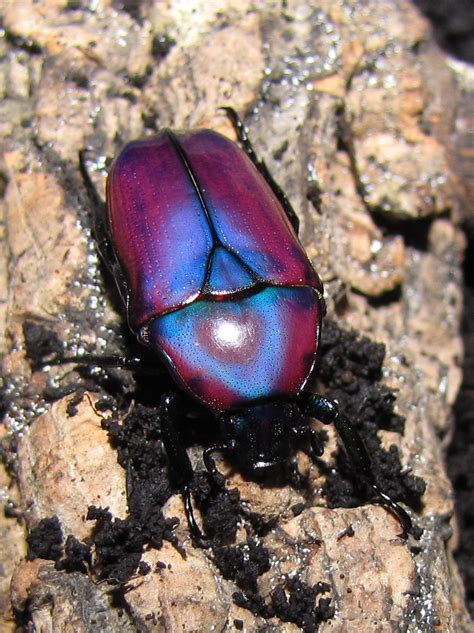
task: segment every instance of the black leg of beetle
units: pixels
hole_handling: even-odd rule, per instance
[[[90,176],[86,161],[88,150],[83,149],[79,151],[79,164],[80,170],[87,193],[92,204],[93,214],[93,224],[94,236],[97,242],[99,251],[105,261],[110,261],[111,249],[109,236],[108,223],[106,212],[106,204],[99,194],[95,185]]]
[[[40,366],[54,366],[58,365],[71,364],[102,367],[114,367],[135,370],[139,370],[141,363],[141,359],[137,357],[135,358],[130,358],[116,355],[104,356],[97,356],[93,354],[81,354],[81,355],[65,357],[57,357],[50,360],[42,361]]]
[[[299,231],[299,219],[283,189],[278,185],[272,176],[264,161],[258,158],[250,140],[246,129],[242,121],[233,108],[227,106],[219,108],[225,111],[235,130],[239,141],[242,147],[262,175],[265,179],[282,206],[297,235]]]
[[[303,441],[309,444],[310,450],[308,450],[303,445],[302,449],[313,459],[322,456],[324,452],[324,447],[319,436],[318,432],[306,425],[294,427],[292,428],[292,432],[297,441]]]
[[[210,474],[215,482],[218,482],[221,476],[217,468],[214,460],[212,456],[213,452],[224,452],[228,449],[227,445],[221,444],[217,444],[207,448],[203,452],[203,461],[206,469]]]
[[[139,357],[126,357],[117,355],[103,356],[98,356],[91,354],[83,354],[83,355],[67,357],[59,357],[36,364],[34,369],[38,369],[45,366],[52,366],[70,364],[101,367],[102,368],[120,368],[132,371],[139,371],[143,373],[155,375],[167,374],[166,370],[159,364],[153,363],[148,363]]]
[[[105,206],[103,201],[98,192],[96,187],[91,178],[87,166],[87,157],[88,149],[81,149],[79,152],[79,164],[81,175],[83,179],[89,197],[95,208],[96,207]]]
[[[291,430],[292,434],[292,442],[308,455],[313,462],[324,453],[324,447],[320,440],[319,435],[314,429],[305,424],[305,425],[293,427]],[[305,479],[299,471],[296,456],[292,450],[293,455],[290,460],[288,473],[290,482],[295,488],[301,488]]]
[[[203,450],[203,461],[206,469],[210,475],[212,483],[220,490],[222,490],[227,493],[228,492],[225,486],[225,478],[219,471],[216,466],[214,459],[212,455],[216,452],[225,453],[230,451],[228,444],[216,444]]]
[[[315,394],[303,394],[305,408],[307,415],[314,417],[326,424],[334,424],[339,436],[355,470],[360,474],[377,495],[381,504],[388,508],[398,519],[403,529],[402,537],[406,538],[413,528],[411,518],[405,510],[378,487],[374,480],[370,459],[362,439],[357,431],[351,424],[347,417],[340,412],[336,403],[322,396]]]
[[[166,394],[162,396],[160,407],[160,415],[162,439],[164,445],[168,456],[169,464],[183,497],[185,512],[189,528],[194,541],[199,547],[207,547],[208,545],[195,519],[192,503],[190,486],[194,472],[188,455],[182,443],[175,425],[171,417],[170,408],[175,395],[171,394]]]
[[[116,281],[121,281],[121,273],[110,238],[110,229],[107,211],[106,204],[99,194],[95,185],[90,176],[86,161],[88,149],[83,149],[79,151],[79,168],[90,200],[92,205],[93,215],[93,231],[99,252],[104,262]],[[119,286],[119,291],[125,300],[123,289]]]

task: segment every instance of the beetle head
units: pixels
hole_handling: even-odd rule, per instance
[[[290,403],[275,402],[252,406],[222,418],[224,438],[233,458],[242,472],[252,479],[260,481],[277,476],[282,474],[287,464],[291,448],[291,430],[301,422],[301,415],[296,405]]]

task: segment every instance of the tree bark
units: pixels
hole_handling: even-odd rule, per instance
[[[260,539],[271,554],[271,567],[257,578],[259,595],[266,597],[296,571],[309,586],[328,581],[335,616],[320,625],[320,631],[467,631],[471,627],[450,546],[454,523],[452,490],[443,465],[443,443],[451,428],[451,409],[460,383],[463,237],[458,225],[467,206],[454,159],[457,106],[464,88],[432,40],[426,23],[407,0],[288,2],[233,0],[142,2],[59,3],[26,1],[4,5],[1,124],[5,192],[0,204],[4,222],[0,313],[6,412],[1,432],[7,469],[2,474],[12,518],[2,519],[4,576],[2,582],[3,631],[16,630],[13,620],[46,631],[230,631],[236,628],[295,631],[305,627],[273,617],[267,621],[235,603],[236,582],[223,577],[210,554],[191,545],[179,494],[169,499],[164,514],[181,518],[176,534],[187,555],[166,540],[162,548],[148,547],[141,558],[151,566],[151,573],[133,575],[120,595],[107,583],[97,583],[93,564],[87,572],[58,570],[50,559],[27,560],[25,534],[46,518],[57,515],[63,534],[87,540],[94,527],[85,517],[88,506],[108,507],[113,516],[126,519],[126,477],[96,409],[97,395],[90,393],[74,406],[74,395],[58,396],[80,378],[66,366],[34,373],[25,355],[25,322],[40,325],[68,344],[68,351],[120,349],[122,318],[107,294],[90,231],[89,203],[78,170],[77,151],[87,146],[96,165],[104,164],[124,143],[162,128],[210,127],[233,137],[233,130],[218,108],[229,104],[244,116],[255,147],[291,200],[301,220],[301,240],[325,284],[329,315],[340,324],[386,344],[384,383],[397,391],[397,412],[406,418],[404,435],[380,430],[384,446],[397,445],[403,466],[428,483],[419,515],[411,514],[424,531],[419,543],[399,539],[397,521],[381,506],[328,509],[321,499],[295,516],[291,509],[304,498],[290,487],[268,489],[243,480],[237,472],[229,477],[228,487],[237,487],[252,511],[277,518],[276,527]],[[300,462],[320,486],[320,478],[301,456]],[[103,193],[104,171],[92,175]],[[245,531],[240,527],[236,541],[245,543]]]

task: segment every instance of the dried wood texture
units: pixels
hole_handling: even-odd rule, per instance
[[[252,510],[278,517],[277,527],[261,540],[271,553],[271,568],[258,578],[259,593],[267,597],[284,576],[298,571],[309,586],[326,580],[336,612],[334,618],[321,625],[321,631],[462,631],[470,628],[449,547],[452,494],[444,469],[440,439],[450,433],[450,409],[459,387],[462,235],[457,227],[464,199],[450,157],[459,88],[442,55],[431,42],[426,24],[406,0],[288,2],[217,0],[190,2],[36,2],[25,0],[2,6],[6,36],[0,41],[2,170],[7,189],[0,205],[4,224],[0,316],[8,410],[1,433],[17,479],[2,484],[16,504],[25,530],[56,514],[64,533],[84,539],[93,527],[84,517],[88,505],[108,506],[115,517],[126,516],[125,478],[89,395],[68,415],[69,396],[49,406],[41,396],[50,377],[31,370],[24,353],[24,320],[45,324],[70,346],[95,343],[99,351],[116,339],[120,318],[105,297],[89,230],[88,205],[77,167],[77,151],[87,145],[98,158],[112,157],[123,143],[164,126],[179,128],[207,126],[232,135],[232,129],[217,107],[230,104],[246,117],[254,144],[295,205],[302,222],[302,240],[325,283],[330,314],[346,325],[387,344],[384,381],[398,392],[397,411],[406,418],[406,434],[382,433],[384,444],[399,446],[403,464],[428,482],[419,522],[424,531],[417,553],[397,537],[398,523],[378,506],[331,510],[316,504],[295,517],[289,509],[303,497],[289,488],[263,489],[234,475],[228,485],[238,487]],[[50,560],[25,561],[24,535],[13,519],[4,520],[3,631],[14,630],[9,595],[21,622],[32,622],[38,631],[230,631],[241,626],[248,630],[299,630],[297,625],[274,618],[267,622],[234,603],[235,583],[222,577],[209,554],[190,545],[179,496],[173,496],[165,512],[182,520],[176,532],[187,553],[186,559],[167,541],[162,549],[148,549],[143,555],[153,572],[130,580],[118,606],[110,586],[82,573],[57,571]]]

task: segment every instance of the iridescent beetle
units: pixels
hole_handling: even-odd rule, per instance
[[[212,455],[216,450],[228,456],[247,476],[263,480],[285,466],[296,446],[306,445],[309,455],[321,456],[322,448],[316,432],[307,424],[312,417],[334,425],[355,469],[399,520],[405,535],[413,529],[408,513],[376,485],[364,442],[334,401],[304,390],[317,358],[322,316],[325,312],[322,284],[297,238],[299,221],[284,192],[274,181],[264,163],[257,158],[240,119],[231,108],[224,108],[235,128],[241,147],[218,133],[205,129],[187,132],[161,131],[158,135],[128,144],[114,160],[107,180],[107,207],[98,201],[81,155],[81,169],[96,202],[96,235],[102,257],[115,278],[131,329],[141,343],[154,351],[182,389],[212,412],[220,426],[221,442],[203,450],[204,465],[214,476],[217,471]],[[193,514],[190,487],[193,469],[173,422],[171,406],[172,393],[162,396],[160,416],[163,440],[172,467],[179,474],[188,522],[196,542],[204,540]],[[139,369],[143,362],[139,359],[85,357],[74,360]]]

